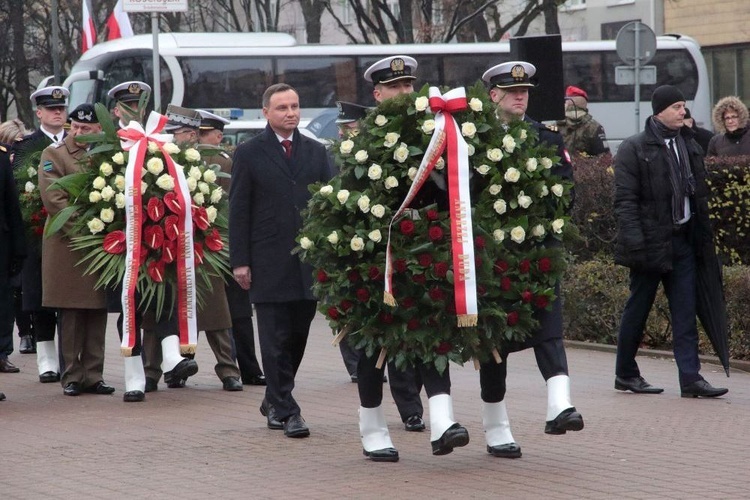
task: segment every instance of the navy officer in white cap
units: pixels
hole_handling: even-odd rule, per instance
[[[384,58],[376,62],[366,69],[363,79],[374,84],[373,95],[375,100],[379,103],[386,99],[394,97],[399,94],[410,93],[414,92],[413,81],[417,78],[414,74],[418,66],[416,60],[412,57],[401,55],[397,55]]]
[[[546,382],[548,399],[545,434],[564,434],[568,431],[580,431],[584,425],[582,416],[571,403],[567,360],[563,343],[561,301],[557,300],[553,303],[551,311],[544,311],[536,317],[540,323],[539,329],[525,342],[509,347],[503,355],[503,362],[497,363],[491,360],[480,365],[481,396],[483,401],[483,420],[488,452],[496,457],[515,458],[522,456],[520,447],[513,439],[504,399],[506,390],[507,354],[533,346],[538,366]],[[551,169],[554,174],[572,182],[572,166],[561,135],[554,130],[526,116],[530,89],[536,87],[533,78],[537,70],[534,65],[523,61],[512,61],[493,66],[483,74],[482,79],[490,85],[489,93],[493,102],[497,104],[497,117],[506,124],[516,120],[523,120],[538,132],[539,141],[555,148],[561,161]],[[555,288],[556,296],[560,295],[559,282]]]
[[[115,117],[119,120],[118,127],[123,128],[128,125],[130,121],[135,120],[139,122],[143,121],[145,109],[139,110],[139,103],[143,94],[147,95],[146,100],[151,91],[151,86],[144,82],[140,81],[128,81],[117,85],[109,90],[107,95],[115,104],[112,110]]]

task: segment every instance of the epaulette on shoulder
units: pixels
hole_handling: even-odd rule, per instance
[[[556,124],[545,124],[545,127],[549,130],[553,132],[557,133],[559,132],[558,125]]]

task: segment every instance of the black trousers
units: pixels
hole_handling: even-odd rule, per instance
[[[292,395],[295,384],[295,377],[303,357],[309,333],[310,325],[315,315],[317,302],[312,299],[278,303],[255,303],[261,353],[267,384],[265,393],[267,402],[274,407],[278,419],[282,421],[292,415],[299,414],[301,410]]]

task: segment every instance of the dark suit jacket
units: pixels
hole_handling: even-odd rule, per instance
[[[10,265],[13,260],[25,257],[26,253],[25,235],[15,182],[13,176],[9,157],[10,153],[8,146],[0,144],[0,278],[0,282],[5,283],[9,276]]]
[[[293,138],[292,158],[288,160],[283,157],[283,149],[272,129],[268,125],[264,132],[239,146],[233,157],[229,226],[230,260],[232,268],[250,265],[251,275],[250,302],[254,303],[314,300],[311,290],[312,282],[312,267],[300,262],[298,255],[291,253],[296,244],[295,240],[302,225],[301,210],[305,208],[311,196],[307,186],[318,181],[327,181],[330,177],[330,168],[325,148],[315,140],[305,137],[295,130]]]

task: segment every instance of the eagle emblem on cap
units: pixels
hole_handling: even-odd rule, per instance
[[[142,90],[141,86],[140,85],[136,83],[131,83],[128,88],[128,92],[132,93],[133,94],[139,94]]]
[[[80,121],[85,121],[83,120],[90,121],[92,118],[92,113],[86,113],[82,110],[79,110],[77,114],[77,120]]]
[[[51,94],[51,97],[55,99],[61,99],[63,98],[63,94],[62,90],[58,89],[54,89]]]
[[[396,58],[391,61],[390,65],[390,69],[395,72],[403,72],[405,68],[405,63],[403,59],[399,58]]]
[[[521,65],[516,65],[512,67],[511,72],[511,76],[516,80],[522,80],[525,78],[526,74],[524,67]]]

